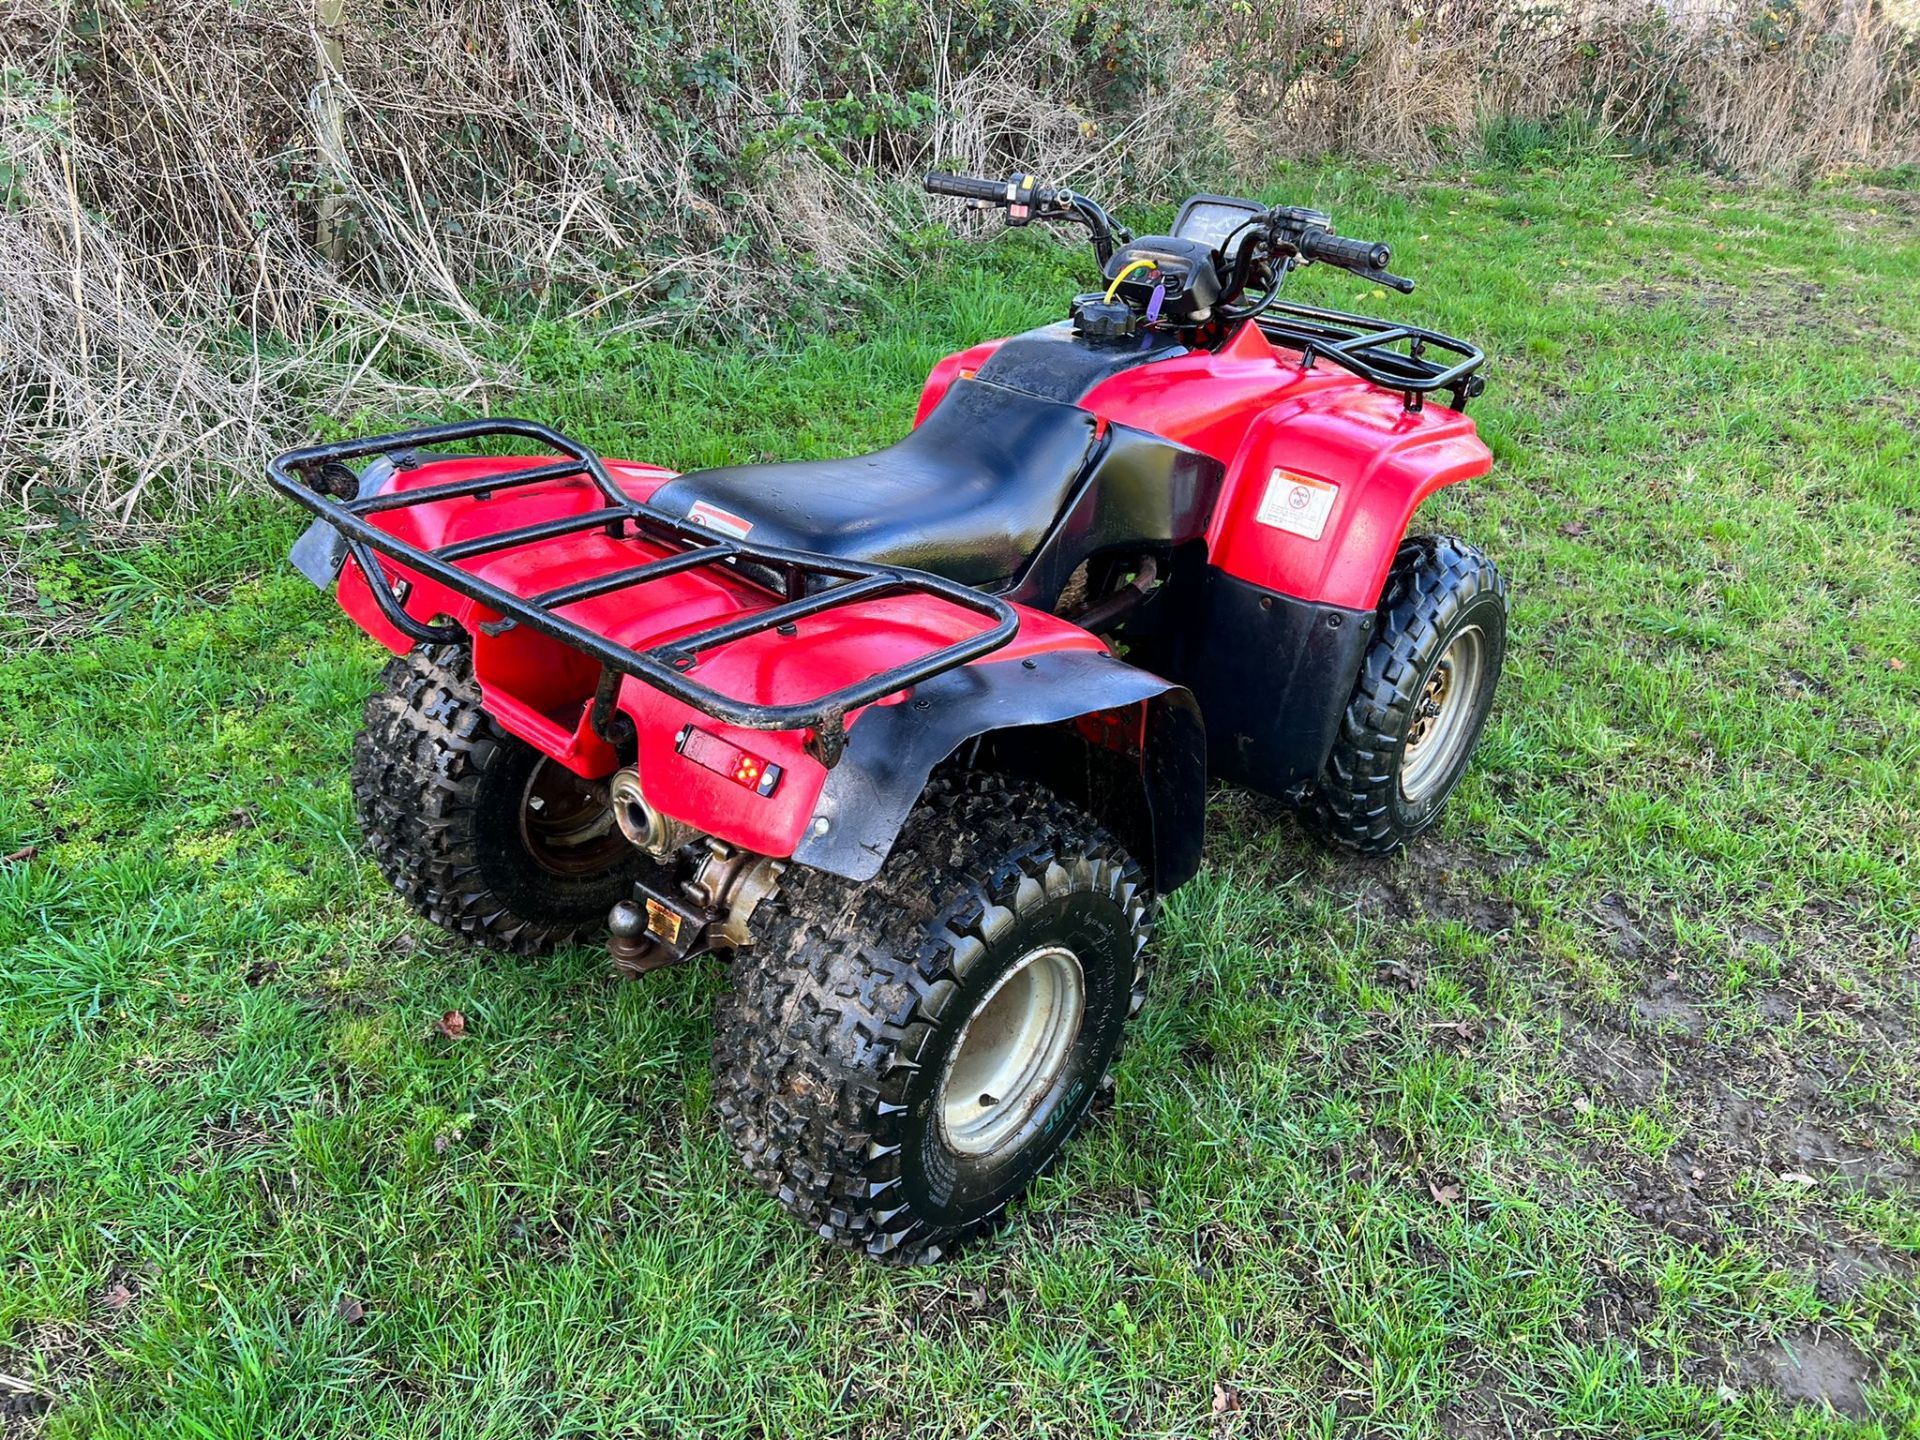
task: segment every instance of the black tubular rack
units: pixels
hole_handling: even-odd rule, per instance
[[[613,675],[630,675],[722,722],[757,730],[812,729],[811,749],[827,765],[837,762],[844,746],[846,713],[1004,647],[1018,629],[1016,614],[1005,601],[928,572],[746,543],[634,501],[612,481],[598,455],[544,425],[519,419],[482,419],[294,450],[275,458],[267,468],[272,485],[338,530],[386,619],[409,638],[426,643],[466,643],[470,637],[458,626],[426,623],[408,614],[375,555],[384,555],[515,622],[584,652],[604,668],[595,719],[611,704]],[[732,697],[689,678],[703,652],[843,606],[889,594],[929,595],[992,621],[991,627],[868,678],[799,703],[762,705]],[[779,602],[643,651],[625,647],[558,615],[563,606],[710,566],[723,566],[772,593],[764,574],[770,571],[786,591]],[[456,498],[487,499],[501,491],[585,475],[607,501],[604,508],[478,536],[429,550],[404,542],[369,522],[369,515]],[[667,548],[669,555],[524,598],[503,590],[454,562],[594,530]],[[321,485],[357,480],[348,462],[375,456],[401,457],[426,447],[507,437],[534,441],[565,458],[531,467],[360,498],[336,498]],[[742,561],[762,574],[741,572]]]
[[[1468,401],[1484,391],[1485,379],[1476,373],[1485,361],[1485,352],[1467,342],[1427,329],[1343,312],[1278,301],[1259,320],[1268,341],[1302,352],[1307,367],[1322,357],[1382,387],[1403,392],[1408,409],[1420,410],[1424,395],[1437,390],[1451,390],[1453,408],[1464,411]],[[1393,347],[1405,343],[1405,351]]]

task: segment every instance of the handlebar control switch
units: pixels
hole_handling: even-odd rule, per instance
[[[1007,223],[1011,226],[1023,226],[1031,223],[1036,216],[1036,192],[1039,182],[1035,175],[1016,172],[1006,182],[1005,206],[1007,211]]]

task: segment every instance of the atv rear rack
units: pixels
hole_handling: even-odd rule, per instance
[[[426,623],[407,613],[375,552],[499,613],[503,622],[486,622],[490,633],[516,623],[573,647],[602,664],[604,680],[593,711],[598,722],[611,704],[613,675],[629,675],[723,722],[754,730],[811,730],[810,750],[829,767],[844,748],[846,713],[980,658],[1011,641],[1019,625],[1008,602],[930,573],[744,542],[665,513],[622,492],[595,453],[544,425],[519,419],[481,419],[288,451],[268,464],[270,483],[338,531],[386,620],[407,637],[425,643],[469,643],[468,632],[456,625]],[[990,628],[855,683],[799,703],[764,705],[738,699],[688,678],[702,653],[846,605],[903,592],[934,597],[994,622]],[[773,592],[765,580],[740,569],[741,562],[776,573],[785,587],[783,601],[645,650],[632,650],[556,614],[560,607],[705,567],[724,566],[737,577]],[[402,541],[368,521],[370,515],[452,499],[487,500],[500,491],[585,475],[609,503],[601,509],[461,540],[431,551]],[[665,556],[528,597],[516,596],[454,563],[597,529],[616,539],[637,539],[668,549]],[[407,453],[436,445],[506,438],[533,440],[566,458],[554,462],[403,491],[341,499],[321,488],[329,478],[358,486],[348,462],[378,455],[403,465]]]
[[[1451,390],[1454,409],[1465,411],[1468,401],[1484,391],[1485,379],[1476,373],[1485,361],[1485,353],[1471,343],[1422,327],[1394,323],[1360,315],[1278,301],[1260,318],[1261,331],[1270,342],[1301,351],[1306,368],[1323,357],[1381,387],[1403,392],[1408,410],[1421,410],[1424,396],[1438,390]],[[1428,350],[1441,351],[1451,363],[1440,363],[1428,357]],[[1405,342],[1405,351],[1391,348]]]

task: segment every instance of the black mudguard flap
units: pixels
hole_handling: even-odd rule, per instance
[[[1089,712],[1135,704],[1181,689],[1109,654],[1075,650],[1049,653],[1023,660],[972,664],[938,675],[914,688],[909,702],[870,709],[851,727],[845,756],[829,773],[811,824],[793,853],[795,861],[861,882],[877,875],[906,817],[919,798],[934,768],[969,738],[999,730],[1061,722]],[[1197,756],[1192,775],[1176,781],[1200,793],[1205,787],[1204,763]]]

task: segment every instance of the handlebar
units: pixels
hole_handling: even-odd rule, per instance
[[[925,174],[923,187],[930,193],[952,196],[987,203],[1007,203],[1010,187],[1008,183],[935,171]]]
[[[1345,268],[1358,270],[1369,269],[1378,270],[1385,269],[1392,259],[1390,247],[1385,244],[1338,236],[1323,230],[1308,230],[1301,237],[1298,247],[1304,258],[1319,260]]]
[[[964,199],[974,206],[996,206],[1006,209],[1010,225],[1026,225],[1035,220],[1071,220],[1086,226],[1100,264],[1106,265],[1116,242],[1126,243],[1133,237],[1124,227],[1116,226],[1105,210],[1091,199],[1066,188],[1041,185],[1035,175],[1018,172],[1001,181],[934,171],[926,173],[922,182],[927,192]]]
[[[1411,279],[1389,273],[1386,267],[1392,262],[1392,251],[1387,244],[1339,236],[1323,228],[1311,227],[1302,231],[1294,245],[1302,258],[1334,265],[1403,293],[1412,293],[1415,287]]]
[[[923,176],[926,192],[963,199],[975,206],[1004,208],[1010,224],[1023,226],[1037,220],[1071,220],[1086,225],[1102,267],[1110,260],[1115,242],[1126,244],[1132,237],[1095,202],[1064,187],[1046,187],[1032,174],[1017,171],[1001,181],[932,170]],[[1297,260],[1324,262],[1348,270],[1363,279],[1407,294],[1415,289],[1413,280],[1388,272],[1393,253],[1389,245],[1336,235],[1325,212],[1300,207],[1276,206],[1254,221],[1268,241],[1263,251],[1284,268]],[[1226,288],[1230,297],[1247,281],[1259,256],[1250,243],[1242,246]],[[1230,318],[1250,318],[1278,295],[1277,287],[1269,287],[1268,299],[1253,310],[1226,311]]]

